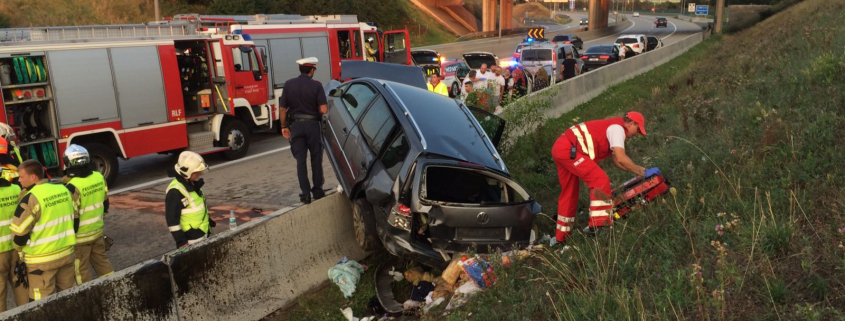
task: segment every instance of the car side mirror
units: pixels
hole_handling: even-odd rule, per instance
[[[340,89],[336,88],[329,90],[329,96],[332,97],[341,97],[341,96],[343,93],[344,92]]]
[[[213,81],[215,84],[224,85],[226,84],[226,80],[225,77],[221,76],[218,76],[213,78]]]

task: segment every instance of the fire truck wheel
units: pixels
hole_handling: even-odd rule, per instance
[[[113,185],[117,177],[119,170],[119,164],[115,152],[105,145],[97,143],[89,143],[81,145],[88,150],[93,167],[103,175],[109,185]]]
[[[221,146],[229,146],[231,149],[224,152],[225,157],[232,160],[241,158],[246,155],[250,145],[249,134],[249,130],[246,124],[237,119],[228,119],[224,124],[223,129],[220,134],[221,136]]]
[[[378,242],[376,234],[376,225],[375,218],[372,207],[365,198],[357,198],[353,204],[353,224],[356,240],[358,244],[363,250],[368,251],[374,250],[378,247]]]

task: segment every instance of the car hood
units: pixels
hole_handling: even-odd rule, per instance
[[[423,69],[417,66],[410,66],[395,64],[347,60],[342,62],[341,68],[341,79],[345,80],[361,78],[371,78],[390,81],[427,90],[427,86]]]

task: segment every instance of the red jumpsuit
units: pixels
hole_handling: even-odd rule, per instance
[[[584,181],[590,190],[590,215],[589,226],[606,226],[612,224],[611,216],[612,206],[610,181],[607,174],[596,164],[612,154],[607,134],[608,127],[615,124],[624,125],[623,117],[584,122],[571,127],[558,138],[552,149],[552,155],[556,165],[561,189],[561,193],[559,197],[556,237],[559,242],[565,241],[570,234],[575,218],[579,197],[579,179]],[[575,158],[571,158],[571,147],[576,147]]]

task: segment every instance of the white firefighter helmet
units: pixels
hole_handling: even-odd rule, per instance
[[[67,168],[80,167],[87,166],[90,162],[90,156],[88,151],[84,147],[74,144],[70,144],[66,149],[64,153],[64,163]]]
[[[11,126],[5,123],[0,122],[0,136],[8,141],[12,141],[15,137],[16,136],[14,131]]]
[[[190,178],[193,173],[206,171],[209,168],[202,157],[202,156],[194,152],[188,151],[183,151],[179,156],[177,163],[175,167],[176,172],[185,178]]]

